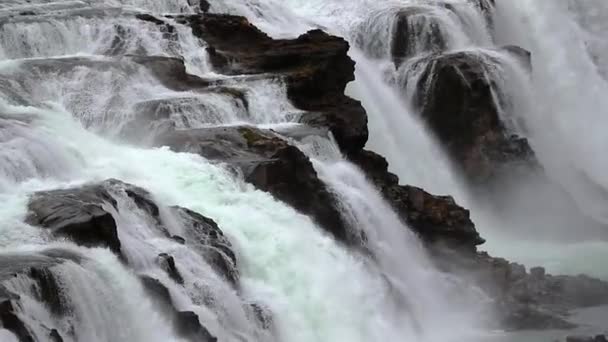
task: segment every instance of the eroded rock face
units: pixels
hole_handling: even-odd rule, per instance
[[[350,159],[363,170],[379,189],[400,216],[422,239],[431,244],[439,244],[459,249],[474,250],[476,245],[482,244],[485,240],[481,238],[470,218],[469,211],[456,204],[453,198],[449,196],[439,196],[433,195],[417,187],[405,185],[399,185],[398,177],[388,171],[388,163],[383,157],[373,152],[364,150]]]
[[[245,180],[262,190],[271,193],[278,199],[285,202],[305,214],[310,216],[340,241],[355,242],[350,235],[348,227],[336,206],[336,201],[325,185],[318,177],[309,159],[298,149],[273,132],[248,126],[233,126],[179,131],[171,132],[159,139],[158,144],[167,146],[176,151],[196,153],[212,160],[223,162],[235,167],[243,173]]]
[[[302,114],[301,122],[331,130],[342,150],[347,153],[362,148],[367,140],[368,135],[366,114],[360,103],[343,95],[346,84],[354,79],[354,63],[347,55],[349,45],[344,39],[329,35],[319,30],[312,30],[295,39],[287,40],[274,40],[251,24],[246,18],[228,15],[207,14],[202,16],[180,16],[174,17],[177,21],[192,27],[193,33],[209,44],[207,51],[211,62],[215,69],[222,73],[231,75],[242,74],[273,74],[284,79],[286,83],[288,97],[296,107],[309,112]]]
[[[500,116],[498,104],[494,99],[498,91],[494,82],[488,73],[486,56],[465,52],[434,55],[419,62],[427,65],[418,82],[418,92],[415,98],[415,105],[419,110],[422,118],[448,152],[450,157],[472,185],[485,187],[507,174],[511,176],[518,173],[525,174],[539,168],[535,156],[526,139],[519,137],[508,131]]]
[[[107,247],[115,253],[120,254],[121,243],[118,238],[116,223],[110,212],[106,208],[110,206],[116,206],[116,201],[102,185],[90,185],[79,188],[41,192],[35,193],[31,198],[28,206],[29,212],[26,222],[32,225],[39,226],[50,230],[53,235],[65,237],[85,246],[100,246]]]

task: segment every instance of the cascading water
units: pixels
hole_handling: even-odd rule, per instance
[[[83,1],[33,4],[13,0],[3,11],[48,10],[47,14],[32,20],[8,20],[3,24],[1,46],[3,59],[14,59],[1,64],[2,189],[2,259],[19,265],[43,265],[67,300],[60,303],[68,308],[52,308],[42,302],[32,274],[13,279],[1,278],[3,289],[23,296],[14,313],[27,324],[34,341],[46,341],[58,334],[66,341],[181,341],[185,338],[172,328],[171,318],[152,299],[138,278],[152,277],[166,288],[177,311],[195,313],[203,326],[221,341],[368,341],[381,340],[457,341],[473,333],[472,311],[451,300],[449,292],[460,287],[453,278],[435,271],[414,235],[408,231],[361,172],[337,154],[309,152],[319,173],[340,200],[354,229],[365,233],[373,258],[344,248],[323,233],[310,219],[246,184],[231,172],[198,156],[161,149],[143,149],[116,144],[94,133],[113,136],[125,130],[124,124],[149,105],[179,129],[248,123],[268,127],[296,119],[299,112],[288,103],[282,82],[263,80],[243,83],[238,80],[224,82],[244,89],[248,99],[231,101],[220,93],[197,93],[170,89],[133,54],[183,57],[190,73],[213,76],[200,52],[204,44],[177,23],[177,37],[170,37],[155,24],[132,21],[139,9],[163,12],[191,11],[186,2],[111,1],[101,4]],[[160,218],[156,218],[129,196],[129,187],[121,182],[105,181],[100,189],[109,195],[102,206],[115,218],[123,261],[106,249],[78,247],[69,242],[49,243],[51,237],[43,230],[24,223],[29,195],[35,192],[76,187],[113,178],[148,189],[159,206]],[[214,218],[233,243],[239,263],[241,288],[235,289],[192,247],[167,236],[184,235],[186,222],[172,211],[168,204],[183,206]],[[161,254],[171,255],[179,269],[183,285],[176,284],[157,263]],[[273,318],[271,328],[259,325],[253,303],[269,308]],[[337,148],[325,137],[320,142],[330,150]],[[129,10],[102,7],[129,5]],[[0,336],[13,339],[5,329]]]
[[[194,313],[198,322],[220,341],[441,341],[484,340],[492,338],[477,330],[485,312],[484,295],[460,279],[437,271],[419,242],[359,169],[345,159],[329,133],[296,139],[286,132],[284,138],[304,152],[334,197],[355,236],[365,236],[365,252],[346,248],[325,233],[309,218],[246,183],[234,170],[212,163],[197,155],[123,145],[112,141],[118,137],[140,142],[147,137],[133,137],[131,123],[141,115],[152,115],[155,123],[146,130],[152,135],[171,127],[179,130],[226,126],[251,125],[280,132],[301,127],[294,123],[302,112],[289,103],[282,79],[275,77],[252,79],[217,75],[211,69],[202,48],[207,44],[195,36],[190,28],[168,18],[161,19],[175,29],[157,22],[136,19],[144,11],[155,13],[195,13],[192,0],[29,1],[9,0],[0,5],[0,181],[0,247],[0,264],[13,263],[17,272],[32,265],[44,265],[67,300],[62,309],[42,302],[36,283],[43,276],[32,274],[9,278],[0,271],[0,300],[12,292],[23,296],[14,313],[27,324],[35,341],[52,341],[56,333],[66,341],[189,341],[141,280],[154,279],[165,288],[176,311]],[[444,154],[412,113],[411,91],[402,97],[394,85],[420,75],[407,67],[395,68],[393,64],[414,56],[410,62],[439,50],[462,51],[490,58],[489,67],[513,68],[511,76],[523,72],[518,63],[491,47],[505,37],[492,37],[478,6],[489,6],[489,1],[464,2],[404,1],[239,1],[211,0],[211,11],[242,14],[273,37],[294,37],[315,26],[347,37],[356,45],[349,54],[357,61],[356,80],[349,85],[348,93],[361,100],[370,118],[368,147],[384,154],[403,182],[420,185],[436,193],[450,193],[472,210],[480,229],[497,224],[493,217],[478,211]],[[100,184],[109,196],[102,205],[116,220],[121,257],[104,248],[86,248],[67,241],[53,242],[49,233],[25,223],[29,197],[36,192]],[[175,237],[188,235],[188,221],[173,204],[213,217],[226,235],[220,242],[233,247],[238,267],[221,248],[216,250],[238,279],[236,287],[204,255],[205,246],[183,242]],[[152,72],[141,55],[183,59],[187,72],[206,78],[220,80],[227,90],[192,91],[176,88],[169,77]],[[540,119],[526,115],[523,119],[544,164],[562,166],[553,156]],[[591,97],[601,91],[602,45],[598,38],[581,67],[598,82],[587,104],[602,104]],[[548,8],[521,0],[505,6],[510,18],[494,18],[497,27],[534,9],[540,12]],[[558,61],[539,71],[541,82],[551,82],[544,99],[561,93],[569,83],[554,82]],[[419,13],[418,20],[408,23],[407,50],[393,39],[403,13]],[[602,32],[587,7],[572,5],[586,34]],[[132,189],[123,182],[143,187],[159,208],[156,215],[128,194]],[[600,183],[601,162],[577,158],[589,180]],[[535,32],[546,32],[567,15],[566,7],[545,5],[560,16],[538,23]],[[571,151],[599,151],[601,141],[567,139]],[[568,96],[554,106],[563,109],[556,126],[583,101]],[[179,267],[180,283],[159,264],[160,255],[170,255]],[[550,51],[554,43],[534,36],[525,41],[540,51]],[[502,78],[498,91],[508,93],[525,88]],[[18,340],[9,330],[0,329],[0,341]],[[596,273],[600,266],[581,269],[579,264],[570,270]],[[531,258],[511,249],[502,255]],[[505,122],[516,109],[508,108],[503,114]],[[569,183],[572,192],[582,189],[578,183]],[[518,93],[516,99],[527,102],[527,94]],[[27,13],[17,19],[11,16],[16,12]],[[266,307],[272,318],[263,318]],[[583,202],[587,191],[576,197]],[[42,14],[29,18],[29,11]],[[565,270],[562,263],[553,269]]]

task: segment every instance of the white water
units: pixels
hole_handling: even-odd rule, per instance
[[[22,224],[29,192],[60,188],[113,177],[148,189],[160,205],[182,205],[215,219],[236,247],[241,277],[241,290],[232,289],[196,252],[161,235],[147,217],[116,189],[119,208],[116,214],[124,252],[133,270],[126,269],[108,250],[81,248],[68,243],[59,246],[91,258],[80,265],[68,263],[59,267],[72,281],[63,288],[75,299],[78,334],[73,341],[179,341],[161,314],[156,314],[135,275],[152,275],[168,287],[177,309],[197,312],[204,326],[221,341],[453,341],[474,340],[479,300],[457,280],[434,270],[415,237],[409,232],[359,170],[342,158],[330,138],[322,137],[296,143],[312,158],[321,179],[336,193],[353,228],[366,233],[373,259],[339,245],[306,217],[246,184],[233,174],[194,155],[174,153],[166,149],[144,149],[122,146],[92,133],[115,134],[143,102],[169,99],[171,118],[181,129],[213,125],[249,123],[266,127],[291,121],[298,112],[287,103],[282,85],[274,82],[244,83],[235,79],[235,87],[244,88],[249,104],[249,113],[220,94],[196,94],[167,90],[144,69],[128,61],[92,55],[136,53],[184,57],[190,73],[213,76],[202,53],[202,44],[185,27],[178,27],[178,42],[167,45],[157,27],[109,11],[114,18],[51,18],[45,23],[27,22],[10,24],[1,32],[0,49],[2,58],[38,58],[79,55],[110,64],[105,68],[83,66],[55,74],[38,67],[29,67],[31,61],[4,62],[0,69],[2,97],[0,131],[1,182],[0,243],[3,252],[42,250],[48,239],[43,230]],[[404,183],[419,185],[438,193],[449,193],[468,206],[471,202],[440,151],[393,88],[383,81],[389,66],[385,50],[373,61],[355,49],[351,54],[357,61],[357,80],[349,86],[349,94],[361,99],[370,116],[370,147],[386,156]],[[311,27],[320,26],[355,39],[371,8],[380,16],[385,9],[422,5],[411,1],[372,2],[308,1],[251,1],[236,3],[212,0],[212,11],[242,13],[274,36],[296,36]],[[597,274],[602,265],[576,264],[605,252],[603,243],[585,247],[569,246],[565,254],[561,246],[547,244],[547,251],[533,256],[540,246],[514,245],[501,249],[504,238],[491,247],[497,254],[549,265],[551,270]],[[458,16],[437,9],[434,18],[450,36],[449,49],[464,49],[492,43],[476,11],[464,5]],[[190,12],[187,1],[124,1],[107,1],[102,5],[141,8],[156,12]],[[156,256],[163,251],[174,256],[185,282],[183,287],[172,282],[156,264]],[[262,329],[252,320],[249,302],[269,306],[274,316],[273,330]],[[41,304],[32,299],[23,313],[33,326],[53,318]],[[481,215],[474,217],[482,233],[496,222]],[[119,27],[126,32],[119,50],[111,48]],[[180,220],[164,217],[172,233],[180,233]],[[207,103],[206,116],[196,116],[196,100]],[[533,9],[533,5],[509,8],[519,15]],[[78,6],[100,6],[98,2],[76,1]],[[601,147],[601,142],[589,141],[584,147]],[[601,168],[600,161],[585,166]],[[0,340],[10,335],[0,329]],[[369,31],[382,32],[382,27],[372,27]],[[14,4],[30,6],[18,0]]]
[[[545,1],[523,0],[499,2],[494,20],[496,27],[493,43],[480,11],[462,2],[454,1],[456,10],[452,12],[426,1],[307,1],[291,0],[273,4],[278,9],[270,13],[250,11],[259,4],[251,0],[238,7],[227,8],[217,0],[212,2],[212,10],[230,10],[249,17],[252,22],[272,27],[274,36],[296,36],[304,28],[319,26],[350,38],[351,43],[362,48],[362,53],[351,50],[351,55],[357,62],[357,80],[349,86],[349,94],[362,101],[369,115],[370,138],[368,147],[387,157],[391,170],[400,176],[402,182],[420,185],[433,192],[453,195],[458,202],[471,209],[473,218],[482,234],[489,242],[484,247],[494,254],[530,265],[542,264],[551,272],[573,274],[583,272],[606,278],[605,268],[598,265],[608,250],[608,243],[596,240],[599,233],[571,220],[551,207],[561,205],[558,199],[554,205],[550,194],[527,192],[527,197],[512,200],[524,206],[533,207],[540,202],[544,204],[518,220],[506,222],[495,217],[483,205],[470,198],[432,138],[425,134],[405,100],[414,93],[410,90],[404,96],[383,81],[409,77],[407,61],[395,75],[390,60],[390,39],[395,22],[395,12],[414,11],[419,13],[409,29],[438,30],[445,34],[446,50],[467,52],[503,61],[500,65],[490,63],[494,73],[489,75],[499,82],[501,92],[512,101],[502,114],[506,124],[528,137],[543,166],[551,178],[563,186],[585,212],[606,223],[606,158],[601,158],[606,145],[601,123],[605,121],[606,66],[605,21],[606,6],[604,1]],[[527,76],[522,68],[508,56],[495,51],[494,46],[515,44],[531,50],[533,58],[533,75]],[[300,15],[302,25],[283,25],[274,18],[283,12],[285,7]],[[430,48],[423,42],[414,41],[413,55],[423,56]],[[546,239],[553,240],[562,235],[567,236],[577,235],[577,242],[540,242]],[[533,242],[525,232],[531,229],[538,231]],[[541,221],[541,210],[550,210]],[[522,184],[523,187],[535,188],[535,184]]]
[[[78,263],[69,260],[51,269],[67,297],[71,308],[69,316],[59,320],[29,292],[28,277],[6,283],[9,290],[26,295],[20,315],[39,342],[48,339],[48,327],[56,327],[66,341],[179,341],[163,314],[157,312],[136,276],[149,274],[167,286],[177,309],[197,312],[202,324],[221,341],[373,341],[377,340],[458,341],[473,334],[474,308],[462,306],[477,301],[453,301],[450,291],[460,291],[456,280],[435,271],[418,242],[358,170],[338,156],[313,154],[319,173],[341,199],[354,228],[366,232],[373,258],[344,248],[327,235],[308,218],[248,185],[231,173],[194,155],[175,153],[165,149],[141,149],[119,145],[94,133],[115,134],[141,102],[190,98],[211,103],[211,116],[193,118],[192,107],[182,102],[170,110],[186,114],[182,128],[245,122],[264,125],[290,121],[298,113],[286,100],[282,83],[262,81],[245,84],[235,80],[235,87],[246,87],[250,118],[234,112],[244,110],[222,102],[221,95],[203,95],[167,90],[142,67],[128,58],[102,56],[128,53],[191,56],[185,60],[191,72],[211,75],[205,65],[202,44],[181,28],[178,48],[158,42],[159,34],[151,25],[131,23],[129,18],[78,19],[68,15],[41,22],[14,23],[3,32],[2,48],[5,58],[22,58],[1,65],[3,129],[2,152],[6,151],[0,196],[5,204],[0,213],[2,254],[38,252],[50,246],[46,231],[23,224],[28,195],[34,191],[61,188],[114,178],[148,189],[161,206],[178,204],[214,218],[236,246],[241,276],[239,291],[229,286],[191,247],[178,244],[161,233],[149,217],[126,196],[120,186],[110,189],[118,208],[113,211],[128,268],[107,250],[76,247],[67,241],[57,246],[85,258]],[[184,279],[184,286],[176,285],[155,263],[158,253],[171,253]],[[252,318],[249,303],[258,303],[271,309],[274,322],[272,330],[262,329]],[[179,3],[160,4],[143,2],[134,5],[157,11],[182,11]],[[183,230],[178,218],[164,217],[164,223],[173,235]],[[117,26],[126,32],[120,51],[112,50],[112,37],[120,33]],[[50,33],[51,40],[40,39],[44,31]],[[17,41],[14,32],[24,32]],[[63,55],[80,55],[78,60]]]

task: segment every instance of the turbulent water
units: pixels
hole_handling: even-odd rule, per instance
[[[582,272],[608,278],[608,268],[600,266],[608,251],[605,234],[586,228],[584,224],[570,218],[570,214],[559,209],[561,204],[553,198],[556,194],[542,192],[533,184],[524,182],[521,188],[531,188],[511,200],[520,208],[521,217],[516,220],[497,218],[481,203],[472,198],[432,137],[418,120],[410,102],[403,100],[401,84],[415,85],[421,70],[415,61],[438,48],[449,51],[466,51],[482,57],[489,56],[487,76],[500,83],[500,96],[509,98],[512,106],[503,110],[503,121],[515,131],[527,137],[548,175],[567,190],[583,212],[601,222],[606,222],[606,206],[608,199],[603,152],[606,143],[600,123],[604,122],[607,79],[606,69],[608,52],[604,36],[608,29],[604,20],[607,9],[604,1],[498,1],[492,17],[493,29],[489,27],[483,13],[470,1],[444,1],[455,7],[447,9],[431,1],[351,1],[347,6],[341,1],[305,1],[290,0],[281,2],[250,1],[238,6],[228,6],[220,1],[211,1],[213,11],[230,11],[246,16],[278,37],[296,35],[309,27],[321,27],[348,38],[353,46],[351,56],[357,61],[355,82],[349,85],[349,94],[362,101],[369,115],[370,139],[367,146],[387,157],[392,171],[398,174],[402,182],[419,185],[432,192],[450,194],[471,210],[478,228],[488,240],[485,248],[496,254],[530,265],[542,265],[552,272],[574,274]],[[392,34],[399,11],[416,12],[415,20],[408,20],[410,41],[408,54],[412,59],[395,71],[390,60]],[[507,54],[497,51],[496,47],[511,44],[518,45],[532,51],[532,75]],[[300,18],[299,25],[278,19],[291,18],[294,14]],[[416,89],[406,88],[406,95],[413,96]],[[280,15],[287,9],[291,11],[289,16]],[[527,235],[528,230],[535,230],[535,236]],[[443,37],[441,42],[431,40],[438,36]],[[576,241],[571,240],[575,226]],[[540,222],[537,217],[548,215]]]
[[[228,81],[243,89],[248,101],[247,108],[218,94],[170,90],[129,55],[182,57],[189,73],[210,78],[223,78],[208,65],[201,41],[186,27],[175,23],[178,40],[166,40],[159,26],[134,19],[135,13],[193,13],[187,0],[26,1],[6,0],[0,3],[0,190],[0,251],[4,259],[45,261],[54,250],[73,257],[51,268],[72,308],[69,317],[59,319],[33,295],[32,280],[22,276],[3,281],[4,287],[23,296],[19,317],[33,327],[36,341],[48,341],[48,326],[59,326],[65,341],[181,341],[140,283],[139,275],[155,276],[167,287],[178,310],[195,312],[204,326],[220,341],[480,341],[497,338],[479,327],[485,299],[475,288],[435,269],[415,235],[408,230],[361,171],[342,157],[331,135],[292,141],[310,157],[321,179],[332,190],[355,234],[365,233],[371,255],[342,246],[307,217],[248,184],[239,175],[197,155],[173,152],[166,148],[148,149],[120,143],[116,137],[136,111],[153,103],[181,113],[172,118],[178,128],[247,124],[280,129],[290,128],[297,111],[288,101],[281,80]],[[505,112],[504,121],[522,119],[545,168],[596,218],[608,221],[603,190],[607,159],[602,157],[604,119],[608,50],[601,36],[608,31],[600,14],[608,11],[601,1],[577,2],[519,0],[501,4],[494,37],[478,7],[455,1],[456,11],[445,11],[425,1],[251,0],[245,1],[211,0],[211,11],[244,15],[273,37],[294,37],[315,26],[346,37],[352,44],[351,57],[357,61],[356,80],[349,85],[348,94],[361,100],[369,116],[370,139],[368,147],[386,156],[403,183],[418,185],[436,193],[453,195],[473,211],[473,218],[495,254],[569,273],[583,272],[608,278],[603,261],[608,254],[608,244],[600,241],[540,246],[516,235],[498,234],[507,226],[484,212],[468,195],[460,179],[397,88],[400,77],[416,77],[416,70],[390,70],[389,49],[393,13],[408,7],[421,12],[418,25],[420,40],[409,53],[414,57],[430,52],[423,33],[436,29],[445,36],[445,49],[483,52],[498,44],[517,43],[532,50],[536,62],[531,82],[523,89],[506,82],[504,91],[519,90],[514,96],[526,110],[518,119]],[[185,223],[170,213],[168,206],[179,205],[213,218],[236,247],[241,288],[235,289],[194,250],[159,233],[150,219],[118,185],[111,189],[122,249],[130,267],[107,249],[81,247],[66,241],[53,241],[44,230],[25,224],[28,196],[37,191],[70,187],[113,178],[148,189],[161,208],[162,216],[172,235],[179,235]],[[158,253],[170,253],[180,266],[185,285],[176,285],[156,263]],[[272,328],[261,327],[254,317],[253,303],[269,308],[273,318]],[[13,17],[30,9],[42,10],[45,15]],[[0,341],[16,340],[10,332],[0,329]],[[200,113],[201,103],[206,104],[204,115]]]

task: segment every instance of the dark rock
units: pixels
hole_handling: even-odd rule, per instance
[[[255,318],[259,324],[261,328],[265,329],[269,329],[272,327],[273,321],[272,315],[269,309],[261,305],[256,303],[255,303],[250,304],[250,305],[253,311]]]
[[[62,337],[56,329],[52,329],[49,334],[49,338],[51,342],[64,342],[64,341]]]
[[[210,8],[210,3],[206,0],[188,0],[188,4],[194,8],[199,12],[204,13],[208,12]]]
[[[541,280],[545,277],[545,269],[541,267],[534,267],[530,269],[530,276],[534,278],[534,279]]]
[[[176,316],[176,322],[175,324],[177,332],[182,336],[189,338],[193,341],[208,342],[214,342],[218,340],[209,333],[207,329],[202,326],[199,321],[199,317],[193,312],[187,311],[182,312],[178,312]]]
[[[508,52],[511,56],[515,57],[522,67],[523,67],[530,72],[532,71],[532,57],[531,52],[521,47],[513,45],[508,45],[500,48],[500,50]]]
[[[160,266],[169,276],[172,279],[179,284],[183,284],[184,282],[183,278],[180,273],[175,264],[175,261],[173,257],[165,253],[161,253],[158,257],[159,257],[159,262]]]
[[[445,51],[448,46],[443,33],[440,28],[440,23],[428,23],[437,20],[431,8],[425,6],[415,7],[413,6],[402,9],[394,14],[395,18],[393,24],[391,38],[390,54],[396,67],[400,66],[403,60],[423,52],[436,52]]]
[[[102,246],[110,248],[113,252],[120,254],[120,242],[118,238],[116,223],[111,214],[105,210],[103,206],[116,206],[116,202],[103,186],[97,185],[87,185],[79,188],[41,192],[35,193],[31,198],[29,204],[29,214],[26,220],[27,223],[49,229],[53,235],[67,237],[79,244],[87,246]]]
[[[70,251],[56,250],[47,250],[32,254],[0,254],[0,322],[3,327],[17,336],[20,341],[35,342],[32,332],[38,327],[31,327],[19,317],[23,310],[20,294],[10,292],[2,283],[17,277],[27,278],[33,283],[32,291],[36,300],[45,305],[52,314],[63,318],[70,310],[69,299],[65,297],[59,281],[53,273],[52,268],[66,261],[79,261]],[[48,327],[51,341],[62,341],[53,339],[53,329]]]
[[[519,129],[515,123],[503,121],[501,111],[509,112],[515,109],[510,98],[502,93],[497,84],[502,76],[497,74],[496,66],[503,63],[491,54],[480,52],[454,52],[423,57],[416,62],[423,71],[418,80],[414,102],[422,118],[446,151],[457,171],[462,174],[477,202],[513,228],[535,226],[539,238],[558,238],[578,241],[581,236],[599,238],[606,237],[607,226],[586,214],[579,206],[576,200],[559,184],[550,179],[544,171],[527,140],[515,134]],[[513,54],[525,64],[529,62],[529,52],[517,47],[505,47]],[[586,234],[580,234],[580,229],[569,229],[583,226]],[[554,234],[557,229],[561,234]]]
[[[35,342],[35,341],[31,333],[26,326],[21,320],[16,313],[15,306],[16,305],[12,300],[7,300],[3,298],[0,302],[0,320],[2,323],[2,327],[10,331],[18,338],[20,342]]]
[[[218,226],[216,222],[211,219],[191,210],[180,207],[172,207],[172,209],[181,220],[187,235],[187,244],[191,247],[200,252],[207,262],[222,276],[235,286],[238,284],[238,272],[236,256],[231,243]]]
[[[199,77],[186,72],[184,61],[181,59],[169,57],[151,56],[126,56],[135,62],[146,67],[152,74],[168,88],[179,91],[183,91],[206,88],[210,85],[210,82]]]
[[[158,99],[141,102],[135,105],[132,118],[122,126],[120,136],[124,138],[129,142],[147,145],[157,136],[176,129],[195,128],[197,123],[191,123],[190,115],[195,114],[205,118],[205,124],[222,124],[225,120],[212,101],[214,96],[223,96],[228,103],[232,103],[234,110],[239,117],[244,120],[248,119],[248,101],[245,92],[239,89],[226,86],[211,86],[207,88],[198,90],[194,96],[190,97]]]
[[[271,193],[278,199],[292,206],[304,214],[309,215],[340,241],[355,243],[361,237],[352,237],[347,224],[337,208],[335,199],[326,186],[318,177],[311,162],[300,150],[272,132],[242,125],[241,127],[225,127],[180,131],[173,132],[159,139],[159,145],[165,145],[176,151],[196,153],[209,159],[223,162],[237,168],[243,173],[245,180],[254,185],[259,189]]]
[[[110,179],[103,182],[85,185],[75,188],[38,192],[32,195],[28,206],[29,212],[26,222],[30,224],[48,229],[56,236],[66,237],[79,244],[86,246],[98,246],[107,247],[115,253],[121,256],[120,249],[121,245],[118,236],[116,223],[112,215],[107,209],[112,208],[117,211],[117,203],[111,193],[112,189],[124,191],[126,195],[134,201],[137,206],[160,224],[159,211],[158,207],[151,198],[150,194],[145,190],[119,181]]]
[[[52,313],[56,315],[62,315],[67,311],[66,304],[65,306],[66,300],[56,278],[48,268],[40,268],[32,267],[29,271],[29,278],[33,280],[36,284],[38,297],[39,301],[45,303]]]
[[[344,96],[345,85],[354,79],[354,63],[347,55],[349,45],[344,39],[329,35],[319,30],[310,31],[295,39],[287,40],[274,40],[251,24],[246,18],[228,15],[207,14],[203,16],[185,15],[174,17],[178,22],[192,27],[193,33],[209,44],[207,51],[211,62],[218,71],[227,74],[265,74],[270,73],[282,76],[286,82],[288,97],[296,107],[311,112],[303,114],[301,122],[328,128],[333,132],[337,142],[346,153],[362,148],[367,140],[368,135],[366,114],[359,102]]]
[[[491,77],[491,73],[487,67],[488,63],[499,64],[499,61],[493,60],[488,56],[467,52],[456,52],[444,54],[435,54],[418,61],[427,65],[418,82],[418,92],[415,98],[415,104],[424,120],[446,150],[456,166],[460,169],[470,183],[475,186],[486,186],[495,182],[505,175],[527,174],[539,168],[536,158],[526,139],[514,135],[508,131],[499,114],[499,108],[494,95],[500,93]]]
[[[175,307],[171,298],[169,290],[157,279],[147,276],[141,276],[140,278],[145,289],[152,298],[161,311],[166,314],[171,321],[174,329],[179,336],[193,342],[213,342],[217,341],[200,322],[198,317],[195,313],[178,311]]]
[[[481,238],[475,228],[475,224],[471,221],[469,211],[456,204],[453,198],[449,196],[435,196],[417,187],[399,185],[398,177],[388,171],[388,163],[383,157],[373,152],[364,150],[357,154],[351,156],[351,160],[364,171],[369,179],[374,183],[404,221],[428,243],[433,244],[439,244],[453,248],[475,250],[476,245],[482,244],[485,240]]]
[[[175,235],[176,236],[172,236],[171,239],[172,239],[180,244],[182,244],[182,245],[186,243],[186,241],[183,237]]]

